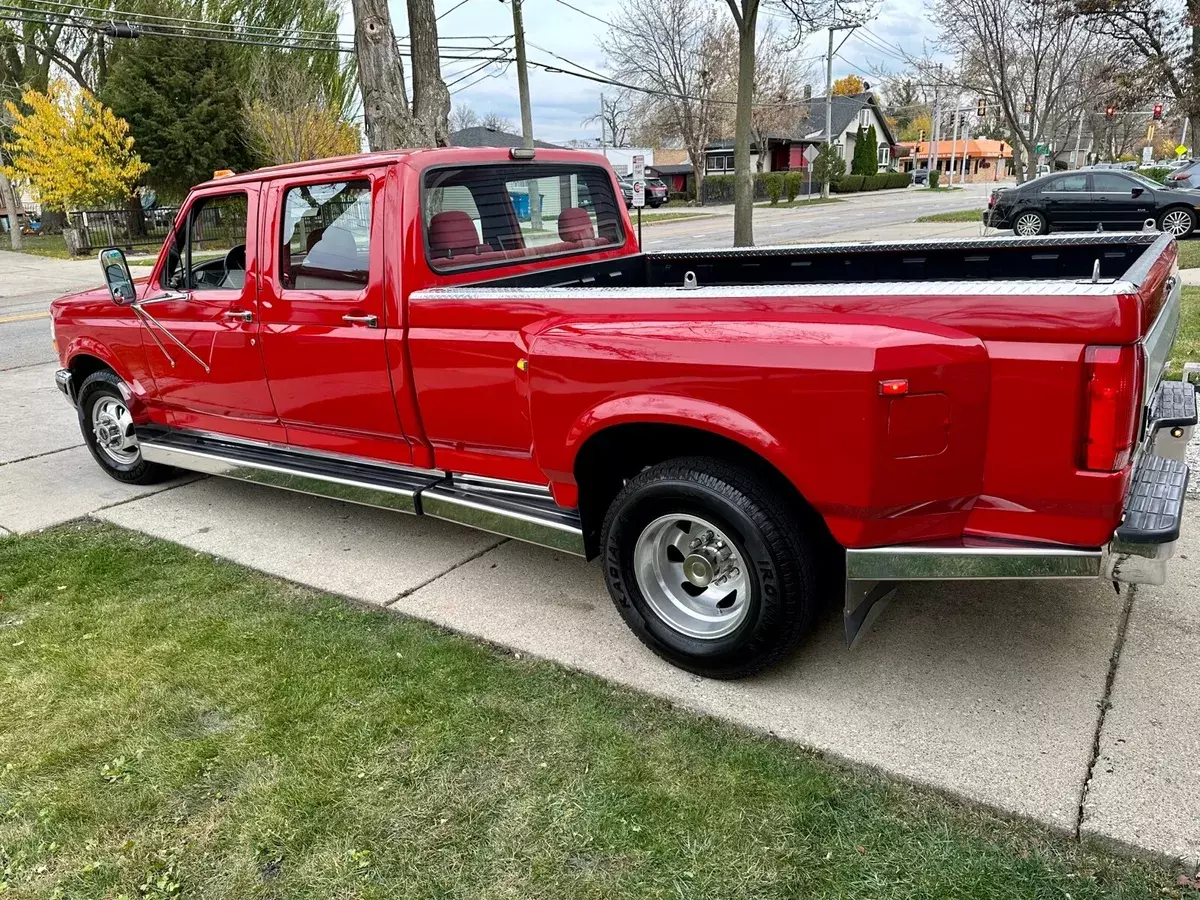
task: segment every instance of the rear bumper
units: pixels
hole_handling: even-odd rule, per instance
[[[1173,557],[1181,529],[1185,499],[1190,473],[1185,461],[1187,447],[1197,423],[1196,391],[1188,381],[1161,383],[1150,408],[1145,435],[1135,462],[1123,509],[1123,517],[1108,544],[1098,548],[1077,548],[1001,541],[967,540],[847,550],[844,618],[847,642],[852,645],[863,634],[894,588],[903,581],[954,580],[1104,579],[1122,583],[1159,585],[1166,582],[1168,561]]]

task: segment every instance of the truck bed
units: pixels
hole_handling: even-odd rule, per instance
[[[1157,233],[1113,232],[1032,237],[1001,236],[965,239],[801,245],[744,249],[715,249],[640,253],[614,260],[561,267],[480,282],[475,286],[503,288],[554,287],[684,287],[687,273],[694,273],[696,287],[804,284],[861,284],[924,281],[1056,281],[1112,284],[1118,280],[1138,283],[1139,263],[1156,255],[1147,252],[1161,236]]]

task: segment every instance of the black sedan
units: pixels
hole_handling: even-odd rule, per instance
[[[1012,228],[1017,235],[1026,236],[1044,234],[1051,230],[1095,231],[1099,226],[1109,230],[1140,230],[1147,220],[1153,220],[1158,228],[1181,238],[1189,236],[1197,226],[1200,191],[1169,189],[1134,172],[1105,169],[1051,173],[1015,187],[993,191],[988,208],[983,215],[985,223],[998,228]]]

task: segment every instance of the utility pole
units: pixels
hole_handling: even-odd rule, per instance
[[[521,110],[523,144],[526,149],[533,149],[534,141],[529,92],[524,30],[521,8],[524,0],[511,0],[512,6],[519,95]]]
[[[1077,132],[1077,137],[1072,157],[1072,169],[1079,169],[1078,159],[1081,140],[1084,116],[1084,108],[1081,106],[1079,117]]]
[[[601,92],[600,99],[600,116],[601,132],[600,141],[601,155],[606,156],[605,149],[605,137],[606,133],[605,118],[605,96]]]
[[[959,120],[958,97],[956,97],[952,114],[954,122],[953,125],[953,132],[952,145],[949,163],[947,185],[952,186],[954,181],[956,154],[956,148],[959,130]]]
[[[927,166],[931,172],[936,168],[937,162],[938,140],[940,129],[941,120],[940,97],[940,83],[935,83],[934,109],[931,124]]]
[[[825,103],[826,107],[825,126],[825,143],[827,148],[832,145],[832,74],[834,49],[833,45],[834,33],[834,26],[831,22],[828,32],[828,49],[826,61],[826,92]],[[827,176],[821,187],[821,198],[828,198],[830,194],[830,181]]]

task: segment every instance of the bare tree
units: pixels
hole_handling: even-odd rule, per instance
[[[253,98],[243,112],[248,139],[260,156],[270,164],[280,164],[357,153],[360,149],[360,131],[340,106],[339,98],[328,97],[325,83],[314,71],[297,69],[278,56],[262,56],[252,65],[248,94]]]
[[[479,116],[470,105],[463,103],[452,107],[449,119],[449,127],[451,134],[465,129],[480,126]]]
[[[755,89],[756,34],[760,0],[726,0],[738,31],[739,45],[737,75],[737,101],[735,115],[734,246],[749,246],[753,244],[753,213],[754,187],[750,164],[752,132],[752,117]]]
[[[752,142],[758,147],[757,170],[763,171],[770,136],[791,134],[798,122],[807,115],[807,105],[803,97],[803,83],[812,76],[811,64],[805,65],[795,52],[791,42],[773,19],[760,32],[757,43],[751,128]]]
[[[441,76],[437,45],[437,29],[432,0],[408,0],[408,9],[413,70],[413,104],[410,108],[403,76],[403,68],[386,0],[351,0],[355,22],[355,38],[367,141],[372,150],[427,146],[445,146],[449,139],[449,93]]]
[[[618,25],[612,25],[605,39],[610,66],[617,77],[644,92],[636,104],[630,120],[639,123],[631,135],[639,143],[656,143],[677,138],[682,143],[692,165],[698,197],[704,178],[705,148],[714,135],[722,133],[730,108],[721,98],[721,85],[728,72],[723,70],[720,44],[721,24],[711,6],[702,0],[630,0]]]
[[[584,119],[582,125],[600,124],[607,143],[615,147],[623,147],[629,145],[630,120],[635,108],[635,104],[629,91],[620,91],[612,95],[601,94],[601,108],[597,113]]]
[[[1127,52],[1130,71],[1143,74],[1152,88],[1163,86],[1170,91],[1183,116],[1194,121],[1200,118],[1200,0],[1184,0],[1183,9],[1169,0],[1078,0],[1078,8],[1088,26]]]
[[[922,68],[931,78],[956,89],[964,88],[994,103],[1014,145],[1018,182],[1028,179],[1037,144],[1063,127],[1063,122],[1077,116],[1084,71],[1097,46],[1096,37],[1073,8],[1060,0],[934,0],[933,8],[939,20],[954,26],[944,28],[938,45],[945,53],[963,60],[962,71],[945,75],[927,59]]]
[[[509,134],[514,134],[518,133],[515,125],[510,119],[494,111],[486,114],[480,122],[482,126],[492,131]]]

